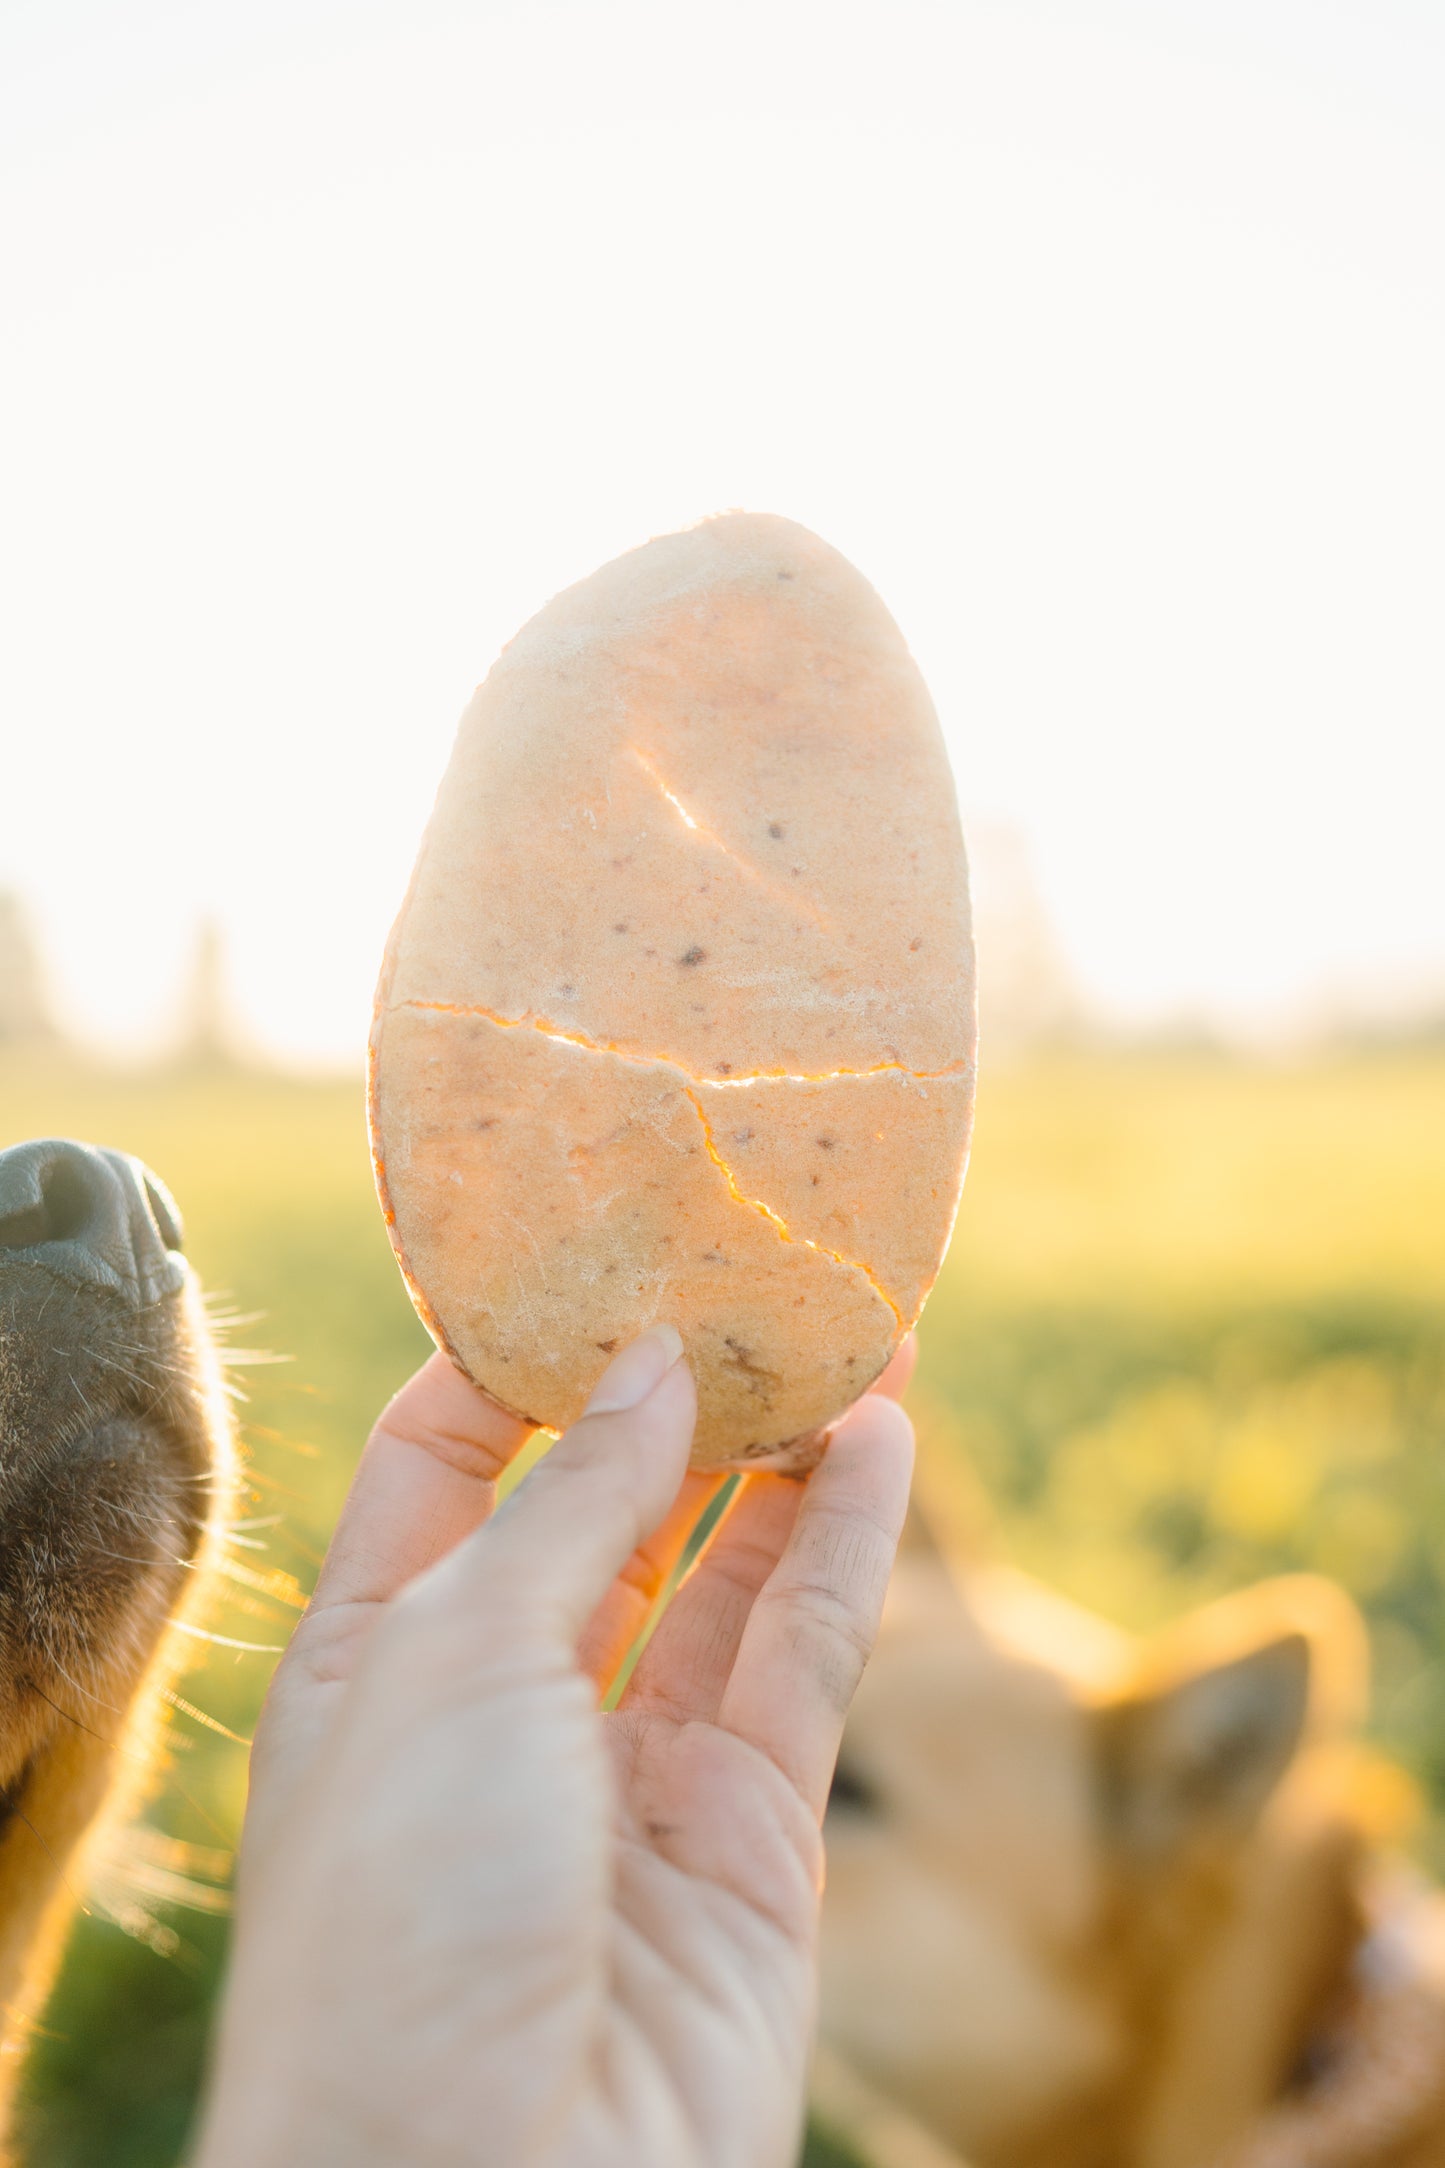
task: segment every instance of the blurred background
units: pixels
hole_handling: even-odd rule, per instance
[[[1417,1789],[1416,1851],[1445,1870],[1445,652],[1438,630],[1445,538],[1445,17],[1426,0],[731,0],[407,0],[10,0],[0,20],[4,640],[0,678],[0,1141],[66,1131],[143,1153],[179,1194],[200,1272],[244,1317],[250,1493],[222,1633],[184,1692],[151,1837],[83,1923],[31,2074],[31,2157],[51,2168],[165,2168],[179,2158],[224,1937],[225,1868],[244,1792],[244,1737],[374,1411],[423,1350],[370,1194],[359,1078],[372,981],[461,705],[503,641],[554,591],[640,539],[738,504],[812,524],[874,580],[918,654],[944,719],[975,866],[984,1067],[975,1157],[953,1253],[925,1319],[918,1405],[927,1445],[979,1488],[1013,1557],[1131,1627],[1271,1571],[1309,1565],[1344,1580],[1373,1622],[1376,1735]]]

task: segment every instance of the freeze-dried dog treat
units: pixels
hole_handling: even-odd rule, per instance
[[[371,1119],[379,1192],[411,1295],[433,1335],[490,1395],[518,1414],[559,1429],[574,1419],[613,1351],[659,1319],[679,1327],[699,1388],[696,1464],[799,1465],[816,1452],[815,1435],[871,1383],[918,1314],[947,1244],[965,1164],[973,1095],[974,998],[966,871],[949,769],[931,699],[895,625],[873,590],[841,556],[803,528],[773,517],[732,514],[635,550],[553,600],[507,647],[467,711],[382,972],[373,1035]]]

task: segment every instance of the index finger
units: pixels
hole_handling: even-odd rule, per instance
[[[483,1523],[494,1509],[497,1479],[537,1428],[499,1408],[443,1354],[435,1353],[385,1407],[368,1440],[332,1538],[310,1607],[312,1613],[352,1603],[385,1603]]]
[[[913,1456],[913,1428],[897,1403],[876,1393],[857,1403],[835,1432],[826,1454],[808,1483],[780,1560],[754,1601],[718,1712],[718,1725],[766,1753],[821,1819],[849,1704],[872,1648],[907,1507]]]

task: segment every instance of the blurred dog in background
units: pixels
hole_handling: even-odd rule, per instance
[[[0,2042],[0,2120],[8,2107],[29,2029],[50,1985],[91,1847],[102,1827],[137,1804],[156,1766],[164,1687],[181,1665],[184,1648],[167,1628],[202,1605],[227,1505],[234,1446],[228,1399],[199,1291],[182,1254],[178,1214],[159,1181],[132,1158],[79,1144],[48,1139],[0,1151]]]
[[[1384,1868],[1375,1839],[1380,1799],[1400,1787],[1354,1748],[1366,1694],[1366,1638],[1354,1605],[1332,1584],[1304,1576],[1263,1584],[1200,1612],[1144,1646],[1019,1575],[932,1539],[916,1518],[895,1577],[882,1636],[849,1720],[828,1816],[818,2113],[860,2133],[879,2168],[1437,2168],[1445,2159],[1445,1902]]]

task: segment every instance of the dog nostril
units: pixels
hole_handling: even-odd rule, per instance
[[[24,1249],[46,1240],[46,1221],[43,1202],[17,1209],[0,1218],[0,1250]]]
[[[71,1240],[83,1231],[91,1210],[84,1173],[70,1158],[58,1157],[39,1172],[39,1197],[21,1202],[18,1208],[0,1216],[0,1249],[18,1249]]]
[[[179,1252],[184,1250],[184,1234],[180,1215],[173,1200],[158,1179],[147,1170],[142,1170],[145,1196],[157,1229],[166,1249]]]
[[[178,1253],[182,1241],[181,1220],[162,1183],[130,1156],[63,1139],[43,1139],[0,1151],[0,1261],[45,1271],[74,1285],[105,1285],[134,1305],[146,1305],[179,1291],[185,1282],[186,1268]]]

